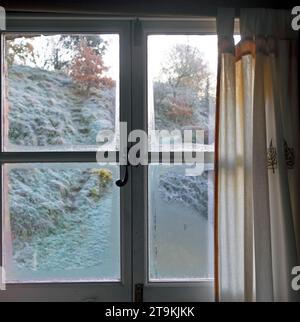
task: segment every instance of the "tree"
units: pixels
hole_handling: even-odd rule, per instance
[[[25,39],[22,39],[22,41],[18,42],[15,41],[15,39],[7,39],[6,42],[6,54],[5,52],[6,61],[9,67],[10,67],[15,63],[17,59],[23,63],[24,65],[26,61],[30,61],[34,63],[35,63],[35,59],[34,48],[32,44],[28,41],[25,41]]]
[[[209,76],[206,80],[205,90],[203,99],[205,108],[206,108],[206,113],[208,114],[209,112],[210,100],[211,98],[210,91],[211,89]]]
[[[100,87],[112,87],[116,84],[114,82],[111,78],[103,76],[105,72],[108,71],[108,67],[105,66],[101,55],[96,52],[93,48],[89,47],[86,42],[82,42],[78,47],[77,54],[75,58],[72,62],[70,69],[70,75],[74,81],[78,84],[85,93],[88,94],[91,87],[99,88]]]
[[[205,127],[208,122],[210,112],[209,108],[211,100],[211,84],[210,80],[212,76],[207,63],[204,59],[202,54],[198,48],[187,44],[177,44],[171,48],[162,65],[159,80],[155,81],[154,93],[155,115],[155,122],[161,128],[182,128],[188,126],[198,126]]]
[[[103,55],[107,47],[107,42],[102,39],[99,35],[61,35],[58,41],[57,46],[52,47],[53,51],[51,59],[51,63],[56,71],[57,70],[68,69],[70,66],[70,57],[71,61],[78,53],[78,49],[82,46],[80,45],[84,43],[89,47],[97,54],[101,56]]]
[[[87,44],[86,45],[94,50],[96,54],[101,55],[103,55],[105,51],[107,46],[107,42],[102,39],[101,36],[97,35],[70,35],[72,36],[66,35],[61,35],[60,38],[60,42],[62,42],[64,48],[67,49],[74,51],[83,43]]]
[[[165,78],[172,89],[174,99],[180,90],[188,88],[193,90],[200,96],[204,94],[205,90],[206,83],[209,76],[209,72],[207,66],[207,64],[198,48],[189,45],[183,44],[177,44],[172,48],[165,61],[163,65],[162,70],[163,78]]]

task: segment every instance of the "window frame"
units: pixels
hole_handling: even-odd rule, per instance
[[[149,161],[147,166],[140,166],[133,174],[132,183],[132,194],[133,198],[140,193],[143,198],[134,199],[133,204],[133,235],[137,239],[133,244],[133,267],[134,271],[133,278],[133,284],[144,284],[144,301],[214,301],[214,279],[209,278],[196,281],[163,281],[161,282],[149,280],[149,249],[148,245],[149,241],[148,228],[149,217],[148,206],[148,166],[152,163],[150,151],[148,156]],[[149,19],[141,20],[141,24],[138,31],[140,40],[138,45],[133,48],[133,58],[135,62],[133,66],[133,83],[133,109],[135,113],[132,121],[133,129],[138,128],[142,123],[143,129],[148,134],[148,99],[147,95],[148,89],[147,60],[147,35],[161,34],[216,35],[216,19],[204,17],[191,20],[181,19],[175,20],[171,19],[169,20]],[[204,162],[214,164],[214,152],[204,152]],[[170,152],[170,163],[174,164],[174,152]],[[160,163],[165,152],[159,152],[159,159]],[[143,213],[143,216],[135,216],[139,213]],[[144,108],[137,108],[140,106]]]
[[[120,281],[97,281],[93,282],[77,281],[26,283],[7,283],[7,291],[0,291],[0,301],[83,301],[132,301],[131,262],[131,203],[125,201],[131,199],[130,185],[124,189],[120,190],[120,259],[121,271]],[[130,47],[131,29],[130,22],[113,19],[102,19],[95,17],[76,15],[26,14],[7,14],[7,29],[0,33],[1,39],[1,71],[4,63],[3,50],[4,46],[3,33],[36,33],[40,34],[65,33],[70,34],[87,33],[115,33],[119,34],[119,50],[120,82],[119,95],[120,99],[119,112],[120,121],[127,121],[130,128],[131,102],[130,90],[131,78],[131,64]],[[0,267],[3,263],[4,227],[4,204],[3,170],[4,164],[17,163],[93,163],[97,166],[96,151],[68,151],[64,152],[58,151],[14,152],[4,151],[3,132],[3,110],[4,104],[3,85],[4,76],[1,72],[1,109],[0,140],[1,144],[0,159],[0,189],[1,193],[0,204],[1,211],[0,226]],[[111,162],[117,164],[120,156],[118,151],[116,151],[117,158],[116,162]]]
[[[148,166],[139,166],[135,168],[129,166],[129,182],[121,191],[121,208],[125,209],[121,216],[121,242],[122,282],[98,282],[92,283],[86,282],[46,283],[9,285],[9,290],[5,292],[0,292],[0,300],[25,300],[54,301],[59,300],[80,301],[123,301],[130,294],[129,300],[134,299],[134,284],[144,284],[144,300],[149,301],[213,301],[213,281],[189,282],[148,282],[148,234],[147,230],[148,216]],[[216,18],[175,19],[171,18],[167,19],[140,18],[141,30],[135,28],[137,21],[132,18],[72,15],[30,14],[15,14],[7,16],[7,32],[44,32],[85,33],[94,32],[100,33],[104,31],[111,33],[115,32],[120,34],[120,121],[128,121],[128,132],[135,129],[142,129],[148,133],[147,82],[147,51],[146,40],[148,34],[192,34],[201,35],[216,34]],[[95,151],[41,152],[3,152],[2,135],[2,122],[3,96],[1,91],[1,120],[0,124],[1,140],[0,165],[8,163],[42,163],[46,162],[55,163],[95,162]],[[214,153],[204,152],[205,163],[214,163]],[[2,251],[3,241],[0,237],[0,266],[2,263]],[[3,196],[2,181],[3,177],[1,169],[0,178],[0,191]],[[3,46],[3,38],[1,33],[1,66],[3,66],[2,50]],[[174,153],[171,152],[171,164],[174,160]],[[1,218],[0,222],[1,236],[3,227]],[[117,160],[121,157],[117,151]],[[1,196],[0,207],[3,208]],[[122,263],[125,257],[127,262]],[[3,82],[1,77],[1,89]]]

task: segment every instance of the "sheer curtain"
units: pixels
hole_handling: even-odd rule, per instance
[[[300,248],[299,219],[300,215],[299,200],[300,193],[299,188],[299,114],[297,72],[297,41],[291,27],[291,17],[290,12],[280,10],[250,9],[241,10],[240,19],[241,40],[235,47],[233,37],[234,9],[221,9],[218,13],[219,62],[218,111],[218,205],[217,209],[218,257],[218,294],[221,301],[290,301],[299,299],[299,294],[291,289],[292,268],[300,264],[299,260]]]

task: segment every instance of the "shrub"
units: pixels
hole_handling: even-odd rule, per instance
[[[188,105],[185,103],[175,102],[171,104],[170,108],[166,113],[169,118],[175,122],[182,125],[183,124],[188,121],[190,121],[193,115],[193,109]]]
[[[103,169],[103,168],[101,169],[93,169],[92,172],[93,173],[97,175],[102,187],[104,188],[106,187],[112,182],[113,178],[111,171],[107,169]]]

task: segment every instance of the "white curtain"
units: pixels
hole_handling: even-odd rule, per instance
[[[290,12],[280,10],[250,9],[241,10],[240,20],[241,40],[235,47],[233,37],[234,9],[220,9],[218,15],[218,30],[220,58],[219,79],[219,135],[218,158],[218,265],[219,297],[221,301],[291,301],[299,299],[299,294],[291,289],[292,267],[299,265],[300,244],[299,171],[299,114],[297,72],[297,41],[291,27],[291,17]]]

